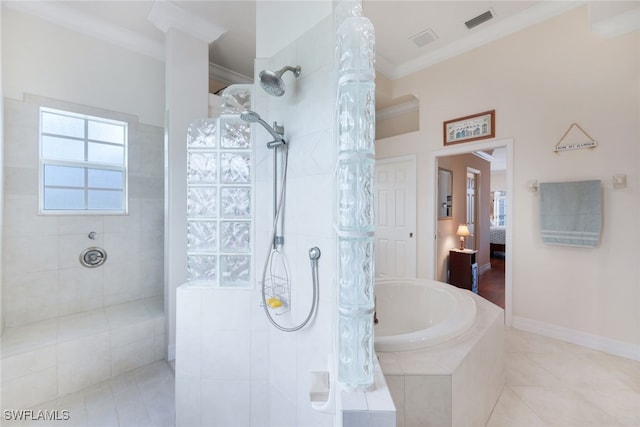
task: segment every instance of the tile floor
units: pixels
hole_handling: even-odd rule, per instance
[[[640,363],[595,351],[582,347],[505,327],[505,351],[506,385],[486,427],[595,427],[640,426]]]
[[[69,420],[51,421],[36,420],[20,422],[5,421],[6,414],[2,414],[2,426],[41,427],[57,426],[72,427],[144,427],[169,427],[175,425],[174,395],[174,378],[172,370],[166,362],[160,361],[142,367],[83,390],[37,406],[33,408],[34,413],[39,410],[56,411],[69,410]],[[61,418],[63,412],[58,412]]]
[[[505,340],[506,385],[486,427],[601,427],[640,426],[640,363],[506,327]],[[174,376],[166,362],[156,362],[82,391],[41,405],[33,409],[70,410],[71,420],[51,423],[40,421],[21,423],[3,421],[2,426],[80,426],[93,427],[142,426],[161,427],[174,425]]]

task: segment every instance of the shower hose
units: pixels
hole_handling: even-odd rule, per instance
[[[288,162],[288,147],[283,144],[283,163],[282,184],[280,190],[279,198],[274,216],[271,235],[269,241],[269,248],[262,273],[261,292],[262,304],[267,318],[272,325],[281,331],[286,332],[294,332],[303,328],[310,322],[317,310],[318,304],[319,285],[318,272],[318,260],[321,254],[319,248],[314,247],[309,250],[309,256],[311,264],[313,293],[312,302],[308,315],[300,324],[290,327],[283,326],[275,320],[269,310],[266,293],[266,278],[273,255],[278,252],[277,245],[274,244],[277,233],[277,228],[279,220],[284,203],[284,198],[287,178]],[[287,275],[287,287],[290,286],[289,280]],[[277,156],[277,151],[275,151],[273,156]],[[274,180],[277,178],[274,173]]]

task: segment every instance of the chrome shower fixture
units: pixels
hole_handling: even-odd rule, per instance
[[[267,148],[273,148],[282,145],[286,144],[283,138],[284,132],[284,127],[279,125],[275,121],[273,128],[268,124],[261,118],[259,114],[251,110],[245,110],[240,114],[240,118],[245,121],[251,123],[258,123],[264,127],[270,134],[275,140],[267,143]]]
[[[309,257],[311,261],[314,261],[320,258],[321,254],[321,252],[319,248],[317,247],[311,247],[309,251]]]
[[[280,70],[275,72],[270,70],[264,70],[259,73],[261,87],[269,94],[275,96],[282,96],[285,92],[286,86],[281,76],[287,71],[292,71],[296,77],[299,77],[301,70],[300,66],[293,67],[289,66],[285,66]]]

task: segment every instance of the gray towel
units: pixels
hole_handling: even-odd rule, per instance
[[[602,205],[601,182],[597,180],[560,183],[540,183],[540,223],[543,242],[550,244],[583,247],[596,247],[599,243],[602,225]]]

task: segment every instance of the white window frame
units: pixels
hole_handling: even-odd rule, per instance
[[[494,191],[494,221],[495,225],[500,226],[506,226],[506,211],[507,213],[506,205],[507,199],[506,192],[502,191]],[[499,215],[502,211],[504,215]],[[502,203],[502,209],[501,205]]]
[[[39,169],[38,192],[39,214],[44,215],[128,215],[128,145],[130,137],[131,125],[128,121],[90,115],[63,109],[40,106],[39,111],[39,125],[38,129],[39,147]],[[85,161],[47,158],[43,156],[43,136],[61,136],[53,134],[45,134],[42,130],[42,119],[43,113],[52,113],[74,117],[84,120],[84,134],[83,138],[77,137],[62,136],[65,138],[83,141],[85,146]],[[44,204],[44,169],[45,165],[76,167],[84,169],[85,177],[85,185],[83,189],[85,193],[85,209],[45,209]],[[90,141],[108,145],[112,145],[104,141],[95,141],[88,138],[88,125],[89,121],[121,125],[124,127],[123,158],[123,165],[91,161],[87,160],[88,145]],[[88,191],[93,188],[88,187],[87,178],[88,169],[98,169],[123,172],[122,199],[122,209],[89,209],[87,205],[88,201]],[[79,187],[67,187],[77,189]]]

